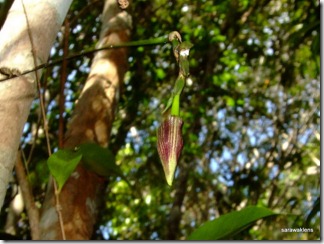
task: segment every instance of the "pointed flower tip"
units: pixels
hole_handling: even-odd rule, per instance
[[[177,162],[177,160],[173,160],[173,159],[169,161],[169,164],[165,164],[162,162],[165,175],[166,180],[169,186],[171,187],[173,182],[175,170],[176,170]],[[164,166],[167,165],[169,165],[169,168],[168,169]]]
[[[157,146],[159,155],[162,162],[163,167],[167,183],[171,187],[173,181],[175,170],[176,170],[177,162],[180,156],[183,147],[182,130],[183,120],[177,116],[173,116],[169,115],[162,123],[158,129],[157,136]]]
[[[171,179],[166,178],[167,182],[167,184],[171,187],[173,182],[173,178]]]

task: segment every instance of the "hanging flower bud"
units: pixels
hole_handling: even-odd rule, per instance
[[[171,186],[172,184],[177,163],[183,147],[182,130],[183,120],[179,116],[175,116],[169,115],[163,122],[158,129],[157,136],[157,143],[158,151],[163,167],[167,183]]]

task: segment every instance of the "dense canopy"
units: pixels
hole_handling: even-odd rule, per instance
[[[133,186],[134,190],[124,181],[119,178],[112,178],[102,196],[105,200],[92,239],[119,239],[123,240],[152,239],[185,239],[201,224],[225,214],[251,205],[265,207],[281,214],[258,222],[231,239],[295,240],[300,239],[316,240],[320,237],[320,13],[318,1],[279,0],[179,1],[164,0],[146,1],[132,1],[125,11],[129,11],[133,19],[132,42],[166,36],[172,31],[177,30],[184,40],[193,43],[189,56],[190,74],[181,96],[180,113],[184,122],[182,131],[184,144],[172,187],[167,184],[156,146],[156,131],[162,120],[162,112],[167,102],[178,73],[178,69],[169,43],[128,48],[128,68],[119,101],[109,146],[116,156],[116,162]],[[93,53],[67,61],[68,74],[63,95],[59,88],[62,66],[62,62],[43,71],[41,83],[45,94],[51,144],[55,148],[59,147],[59,96],[65,96],[64,113],[64,126],[68,122],[88,73]],[[35,99],[21,139],[21,146],[28,162],[28,177],[38,204],[42,204],[49,176],[49,171],[46,162],[48,157],[40,114],[39,100]],[[67,20],[70,30],[68,37],[69,55],[94,48],[99,38],[100,16],[103,6],[102,0],[73,1]],[[4,230],[13,196],[17,193],[14,171],[0,218],[0,229]],[[30,239],[28,219],[24,210],[17,217],[14,227],[16,236],[25,239]],[[51,60],[62,59],[64,34],[60,32],[51,52]],[[314,231],[296,233],[284,232],[282,228],[308,228]]]

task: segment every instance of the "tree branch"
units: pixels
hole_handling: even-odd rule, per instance
[[[15,166],[16,176],[17,174],[17,179],[21,189],[28,216],[31,231],[31,235],[33,240],[39,240],[40,235],[39,230],[39,211],[35,203],[31,188],[30,187],[25,170],[21,157],[21,151],[19,151],[17,155],[17,161]]]

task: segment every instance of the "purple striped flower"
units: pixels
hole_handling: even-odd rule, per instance
[[[163,122],[158,129],[157,134],[157,146],[159,155],[162,162],[163,167],[167,183],[171,186],[172,184],[177,163],[183,147],[182,130],[183,120],[177,116],[173,116],[169,115]]]

